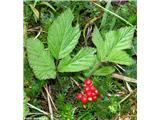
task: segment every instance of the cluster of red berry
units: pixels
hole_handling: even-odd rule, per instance
[[[99,93],[95,86],[93,84],[91,78],[88,78],[84,80],[84,92],[78,93],[77,93],[76,97],[77,99],[82,101],[83,104],[85,104],[89,101],[96,101],[98,96],[99,96]]]

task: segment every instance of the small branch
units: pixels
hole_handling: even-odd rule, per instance
[[[58,111],[53,101],[51,96],[46,88],[44,88],[51,101],[53,106],[56,111]]]
[[[120,104],[130,97],[135,91],[135,90],[131,92],[118,103]]]
[[[82,89],[82,88],[79,83],[75,80],[74,79],[73,77],[70,77],[73,82],[81,89]]]
[[[125,81],[126,85],[126,86],[129,92],[132,92],[133,91],[127,81],[126,83]]]
[[[42,30],[42,29],[41,27],[38,33],[34,39],[37,39],[40,34],[41,34]]]
[[[50,99],[48,94],[47,92],[47,97],[49,109],[50,115],[51,120],[54,120],[53,113],[53,112]],[[47,84],[46,87],[45,91],[46,89],[48,92],[47,88]]]
[[[46,101],[47,99],[47,98],[42,90],[42,96],[43,96]]]
[[[118,64],[115,65],[125,72],[125,69],[121,66]]]
[[[43,113],[28,113],[27,115],[29,116],[34,115],[43,115]]]
[[[29,103],[26,104],[29,106],[29,107],[34,109],[48,116],[50,114],[34,106]]]
[[[132,78],[127,77],[122,75],[116,74],[118,73],[113,73],[112,76],[114,78],[118,78],[116,79],[127,81],[128,82],[137,83],[137,80]]]
[[[38,27],[30,28],[26,31],[28,32],[38,32],[40,30],[41,26],[36,26]]]

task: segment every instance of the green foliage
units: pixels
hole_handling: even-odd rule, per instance
[[[102,95],[106,95],[106,93],[109,93],[115,89],[117,88],[114,86],[113,79],[110,77],[93,77],[93,81],[95,85],[95,87],[96,85],[98,89]]]
[[[106,66],[102,67],[96,70],[93,75],[98,76],[105,76],[110,74],[114,72],[116,70],[111,66]]]
[[[114,72],[118,72],[128,77],[136,78],[136,66],[135,62],[137,57],[136,52],[136,32],[134,27],[128,27],[124,22],[99,8],[91,1],[57,1],[42,1],[40,0],[30,1],[24,0],[24,36],[25,40],[24,53],[24,89],[26,96],[24,99],[24,117],[26,117],[28,110],[27,102],[49,113],[47,99],[45,99],[46,93],[43,88],[46,83],[49,86],[52,98],[58,111],[53,110],[55,119],[64,120],[93,120],[97,119],[102,120],[110,120],[119,115],[129,115],[132,120],[136,115],[131,113],[131,110],[135,103],[136,97],[131,96],[123,102],[119,104],[122,99],[129,93],[125,83],[112,78],[110,74]],[[124,18],[135,26],[136,26],[136,5],[133,1],[125,2],[117,2],[111,0],[107,1],[95,1],[100,5]],[[89,102],[84,109],[84,107],[81,102],[77,101],[75,97],[77,92],[80,92],[83,82],[86,77],[90,77],[93,79],[93,83],[101,94],[96,102]],[[42,116],[28,115],[26,119],[30,117],[34,119],[47,120],[51,119],[47,116]],[[132,83],[128,83],[132,90],[136,89],[136,84]],[[30,112],[36,112],[38,111],[30,108]],[[116,66],[115,63],[120,65],[124,70]],[[81,31],[85,31],[85,36],[82,36]],[[88,43],[84,46],[85,39]],[[50,79],[48,80],[40,80],[43,79]],[[54,78],[55,80],[49,80]],[[96,21],[89,22],[93,20]]]
[[[81,71],[87,69],[91,66],[92,66],[95,59],[94,55],[95,51],[95,49],[93,48],[82,48],[73,59],[69,56],[65,57],[67,58],[62,59],[58,67],[58,70],[61,72],[76,72]]]
[[[97,28],[96,26],[93,33],[93,42],[97,48],[98,54],[98,56],[101,56],[101,59],[99,60],[103,61],[105,57],[111,53],[113,51],[118,51],[130,48],[131,46],[132,41],[134,32],[135,29],[130,27],[128,27],[122,28],[117,31],[110,31],[106,33],[105,32],[105,37],[104,41],[98,29]]]
[[[126,65],[130,65],[134,63],[133,59],[130,57],[129,56],[126,52],[122,51],[123,50],[130,48],[131,48],[132,41],[133,37],[134,31],[135,28],[129,27],[125,27],[120,29],[116,31],[110,31],[106,33],[103,40],[102,36],[99,31],[97,27],[96,26],[93,33],[93,37],[92,40],[95,45],[97,49],[97,53],[99,58],[101,62],[106,61],[113,62]]]
[[[105,43],[107,55],[106,53],[107,56],[110,52],[114,51],[117,51],[126,49],[131,48],[132,41],[135,28],[129,27],[126,27],[122,28],[116,31],[110,31],[105,34]]]
[[[35,6],[31,4],[29,5],[34,14],[35,22],[36,20],[36,23],[39,18],[39,11],[34,7]]]
[[[29,40],[28,38],[27,44],[27,48],[28,58],[30,65],[33,69],[34,73],[37,78],[41,80],[46,79],[50,79],[50,78],[54,79],[56,76],[54,61],[52,60],[50,55],[49,52],[44,50],[44,47],[42,43],[37,39],[36,40],[32,38],[30,38]]]
[[[23,117],[25,118],[29,112],[29,109],[27,103],[28,103],[28,99],[25,93],[24,92],[24,97],[23,106],[24,110],[23,108]]]
[[[42,120],[49,120],[49,118],[45,116],[40,116],[42,117],[38,117],[35,119]]]
[[[68,9],[58,17],[53,23],[49,29],[48,34],[48,45],[50,50],[52,54],[56,59],[60,59],[65,57],[70,54],[75,47],[78,42],[79,37],[80,35],[79,26],[74,27],[73,28],[71,24],[74,17],[70,9]]]
[[[107,61],[116,63],[126,65],[131,65],[135,62],[134,61],[125,51],[112,51],[108,56],[106,59]]]
[[[119,103],[118,103],[120,99],[119,98],[115,96],[111,96],[110,98],[106,98],[103,100],[98,100],[94,107],[95,107],[95,116],[97,116],[102,119],[110,120],[119,110]]]
[[[100,60],[101,61],[103,61],[105,58],[106,53],[104,52],[106,52],[105,47],[104,41],[97,27],[95,27],[95,28],[92,35],[92,40],[97,49],[97,53],[98,57]]]
[[[68,102],[66,102],[64,94],[58,94],[56,103],[59,105],[58,108],[60,112],[61,118],[61,120],[74,120],[73,109],[74,109],[72,104]]]

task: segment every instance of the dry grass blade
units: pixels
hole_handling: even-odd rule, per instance
[[[114,78],[118,78],[116,79],[127,81],[128,82],[137,83],[137,80],[132,78],[127,77],[122,75],[116,74],[118,73],[113,73],[112,76]]]
[[[53,106],[56,111],[58,111],[53,101],[51,96],[46,88],[44,88],[51,101]]]
[[[29,103],[26,104],[29,106],[29,107],[34,109],[48,116],[50,114],[36,107]]]
[[[48,88],[46,84],[46,88],[45,89],[47,93],[47,97],[49,109],[50,115],[51,120],[54,120],[53,112],[50,99],[49,96]]]

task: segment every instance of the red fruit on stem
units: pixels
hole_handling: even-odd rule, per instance
[[[90,90],[86,92],[86,96],[89,97],[93,96],[92,95],[92,90],[91,92]]]
[[[98,97],[99,93],[97,89],[94,91]]]
[[[90,90],[94,92],[96,89],[94,86],[90,86]]]
[[[91,78],[88,78],[84,80],[84,85],[87,86],[88,86],[92,85],[92,81]]]
[[[86,104],[88,102],[88,98],[85,96],[83,96],[81,100],[83,104]]]
[[[97,100],[97,96],[93,96],[92,99],[92,101],[96,101]]]
[[[86,86],[85,85],[84,90],[85,93],[90,90],[90,86]]]
[[[94,97],[92,96],[96,96],[98,95],[94,92],[93,91],[91,96]]]
[[[83,96],[83,94],[81,93],[77,93],[76,98],[79,100],[81,100]]]

